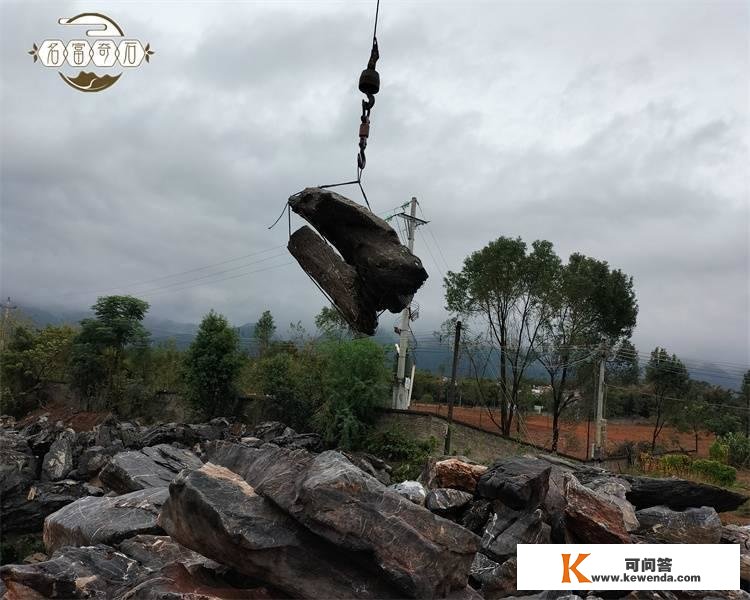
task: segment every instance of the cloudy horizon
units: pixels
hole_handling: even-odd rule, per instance
[[[382,87],[373,111],[364,182],[374,213],[386,214],[416,195],[430,224],[418,231],[415,250],[431,277],[416,297],[422,317],[412,324],[416,336],[429,335],[445,318],[441,275],[461,268],[464,257],[500,236],[550,240],[563,260],[575,251],[603,260],[633,276],[640,310],[633,343],[645,353],[658,344],[681,356],[733,365],[750,364],[750,184],[747,171],[750,118],[750,6],[745,2],[442,2],[382,0],[378,33]],[[212,307],[237,324],[252,322],[268,307],[281,328],[300,319],[308,328],[326,301],[286,251],[286,221],[269,231],[289,195],[303,188],[352,178],[361,103],[356,80],[368,57],[375,2],[8,2],[1,4],[0,297],[33,306],[85,310],[103,293],[131,293],[149,301],[153,317],[196,323]],[[156,51],[150,63],[127,73],[108,91],[84,95],[63,84],[55,70],[33,63],[26,51],[46,38],[72,38],[56,21],[84,11],[104,12]],[[385,313],[379,327],[388,331],[399,317]],[[355,187],[339,191],[361,202]]]

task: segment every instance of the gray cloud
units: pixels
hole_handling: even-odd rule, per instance
[[[635,342],[645,351],[658,344],[689,357],[738,362],[749,362],[748,72],[748,6],[741,2],[634,3],[384,2],[379,32],[383,86],[374,111],[365,182],[375,212],[385,211],[417,195],[431,224],[418,235],[417,250],[432,275],[418,297],[423,317],[413,325],[418,335],[431,332],[444,319],[441,274],[460,268],[463,257],[500,235],[550,239],[563,258],[576,250],[597,257],[634,276],[641,309]],[[267,231],[289,195],[306,186],[348,179],[353,175],[359,116],[358,74],[368,58],[373,3],[134,3],[84,7],[109,13],[133,36],[153,44],[155,58],[101,94],[80,94],[63,85],[53,70],[32,64],[25,50],[46,37],[71,37],[55,20],[81,11],[80,4],[3,2],[1,39],[2,161],[0,172],[2,255],[1,292],[25,303],[82,308],[107,291],[140,293],[152,303],[152,314],[177,320],[197,320],[212,306],[238,323],[253,320],[268,306],[282,324],[300,319],[307,325],[325,301],[285,252],[286,224]],[[269,250],[264,253],[169,279],[162,276]],[[397,317],[386,314],[380,322],[387,329]]]

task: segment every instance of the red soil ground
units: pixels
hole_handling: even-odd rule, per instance
[[[609,454],[614,453],[619,445],[626,441],[641,441],[652,442],[653,425],[644,422],[610,420],[607,424],[607,450]],[[587,422],[570,422],[566,421],[562,423],[558,451],[584,459],[586,458]],[[552,417],[547,415],[527,415],[525,419],[525,429],[521,427],[520,438],[526,441],[549,449],[552,433]],[[476,407],[454,407],[454,419],[459,422],[471,425],[487,431],[497,432],[498,428],[486,408]],[[690,433],[681,433],[671,427],[664,427],[658,439],[657,443],[671,450],[695,451],[695,436]],[[431,413],[447,416],[447,405],[412,403],[411,410]],[[713,434],[699,434],[697,457],[707,457],[709,447],[714,440]],[[589,445],[593,443],[595,432],[593,422],[590,431]],[[499,416],[496,410],[492,415],[499,423]],[[514,424],[514,436],[517,429]]]

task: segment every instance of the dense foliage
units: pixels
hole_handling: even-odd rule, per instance
[[[237,332],[230,327],[225,317],[211,310],[202,321],[196,336],[185,355],[183,376],[188,398],[198,412],[207,417],[212,417],[228,413],[232,408],[237,396],[236,382],[242,363],[242,357],[239,348],[239,340]]]

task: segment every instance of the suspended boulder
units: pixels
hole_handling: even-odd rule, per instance
[[[298,230],[290,237],[288,249],[302,267],[328,295],[353,329],[369,335],[373,334],[377,324],[377,313],[386,309],[396,314],[406,307],[428,276],[419,259],[400,242],[397,234],[389,224],[358,204],[334,192],[320,188],[307,188],[289,199],[290,208],[316,228],[320,235],[306,226]],[[338,250],[338,255],[326,241]]]

